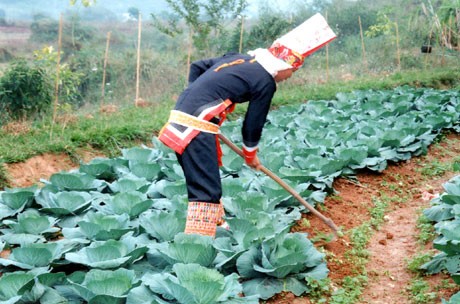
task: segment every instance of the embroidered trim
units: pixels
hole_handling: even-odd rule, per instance
[[[189,202],[188,207],[185,232],[187,234],[198,234],[203,235],[210,236],[214,237],[216,233],[217,224],[220,218],[222,217],[221,204],[201,202]]]
[[[160,132],[158,138],[162,142],[167,146],[172,149],[177,153],[182,154],[188,144],[202,131],[188,126],[185,130],[179,130],[172,122],[167,122],[163,127]],[[217,115],[218,115],[227,109],[233,103],[228,99],[214,106],[209,107],[204,109],[196,118],[201,122],[210,120]]]
[[[183,112],[175,110],[172,110],[170,114],[169,121],[171,123],[175,123],[197,130],[209,133],[215,134],[219,134],[219,126],[208,121],[204,120]]]
[[[229,63],[225,63],[219,66],[213,71],[217,72],[223,68],[229,67],[235,65],[241,64],[245,62],[245,60],[243,59],[238,59]]]

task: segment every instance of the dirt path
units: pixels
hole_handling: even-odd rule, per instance
[[[372,238],[369,243],[368,248],[371,257],[367,269],[369,278],[369,282],[361,298],[361,303],[385,304],[392,303],[410,303],[407,293],[408,282],[412,279],[413,275],[407,268],[407,260],[417,253],[417,238],[418,231],[416,225],[418,215],[416,211],[420,206],[414,200],[406,206],[389,213],[386,217],[386,222],[376,234]]]
[[[409,260],[420,254],[431,249],[431,245],[424,247],[419,241],[418,236],[420,232],[416,225],[422,211],[430,206],[429,202],[433,196],[443,192],[442,185],[451,178],[460,173],[448,172],[436,177],[429,178],[422,173],[422,168],[429,169],[430,164],[450,164],[453,159],[460,157],[460,136],[450,136],[443,142],[430,148],[429,154],[419,160],[414,159],[406,163],[389,168],[385,174],[399,187],[388,187],[385,193],[393,196],[398,203],[392,206],[391,211],[386,214],[384,223],[371,239],[367,247],[370,257],[367,269],[369,282],[361,297],[361,303],[383,304],[396,303],[414,303],[409,293],[410,282],[416,276],[408,268]],[[449,298],[452,290],[439,290],[436,304],[441,302],[441,297],[445,296]],[[436,285],[438,281],[450,278],[439,275],[428,279],[432,285]],[[417,164],[420,160],[424,164]]]
[[[423,197],[428,192],[432,194],[443,192],[442,184],[458,173],[448,172],[430,178],[422,169],[447,164],[460,157],[460,135],[449,135],[440,143],[430,147],[428,155],[416,158],[406,162],[390,165],[383,173],[363,172],[357,176],[359,184],[340,178],[334,182],[335,194],[328,196],[321,212],[348,232],[372,219],[370,212],[376,199],[386,199],[392,202],[387,209],[384,221],[374,233],[368,244],[369,259],[365,270],[368,280],[358,304],[410,304],[414,302],[407,289],[415,275],[407,269],[407,262],[416,255],[429,249],[430,245],[424,248],[417,241],[418,234],[417,221],[421,211],[429,206],[429,200]],[[76,166],[66,155],[56,155],[49,154],[32,158],[26,162],[7,166],[14,187],[25,187],[62,170],[68,170]],[[351,248],[349,237],[346,233],[344,238],[332,242],[315,244],[326,249],[332,286],[340,286],[343,278],[357,274],[354,265],[347,262],[346,254]],[[310,228],[306,228],[299,223],[293,230],[308,232],[311,238],[330,232],[330,228],[316,218],[309,216]],[[266,302],[272,304],[308,304],[312,302],[306,297],[296,297],[291,294],[282,294]],[[458,287],[453,290],[445,289],[438,290],[436,303],[441,303],[441,297],[448,299],[452,293],[457,291]],[[442,276],[432,276],[427,279],[435,290],[442,280],[449,279]]]

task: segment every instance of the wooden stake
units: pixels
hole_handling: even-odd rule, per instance
[[[244,15],[241,15],[241,21],[240,38],[239,49],[239,53],[242,53],[243,38],[244,28]]]
[[[59,102],[59,93],[60,71],[61,50],[62,46],[62,38],[63,20],[63,16],[61,12],[60,18],[58,36],[58,45],[57,58],[56,69],[55,90],[55,97],[53,109],[53,114],[52,125],[50,133],[50,139],[52,138],[53,132],[53,128],[56,121],[57,115],[57,110]]]
[[[107,38],[105,54],[104,60],[103,73],[102,87],[101,100],[100,109],[102,110],[104,104],[105,92],[106,73],[106,69],[108,60],[108,54],[110,42],[111,32],[108,32],[107,34]]]
[[[137,58],[136,78],[136,89],[135,104],[136,108],[138,105],[139,97],[139,93],[140,73],[140,65],[141,45],[141,38],[142,18],[140,13],[139,12],[138,19],[138,39]]]
[[[396,37],[397,53],[397,57],[398,71],[402,70],[401,69],[401,61],[400,52],[399,37],[399,33],[398,24],[396,21],[395,23]]]
[[[193,43],[192,40],[193,36],[193,32],[192,28],[190,28],[189,35],[189,42],[188,49],[187,64],[186,75],[185,80],[186,78],[185,87],[188,85],[188,79],[190,71],[191,58],[192,52]]]
[[[368,71],[368,64],[367,60],[365,47],[364,40],[362,25],[360,16],[358,16],[359,25],[360,29],[360,33],[362,49],[363,63],[365,67],[366,71]]]

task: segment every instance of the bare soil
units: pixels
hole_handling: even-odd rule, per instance
[[[383,223],[375,230],[367,246],[369,257],[364,273],[368,278],[368,283],[364,288],[359,304],[393,304],[415,303],[407,288],[417,274],[410,271],[407,266],[409,260],[424,252],[432,252],[431,244],[421,244],[417,237],[420,232],[416,224],[422,210],[428,208],[430,197],[444,191],[442,185],[452,177],[460,173],[447,170],[435,176],[427,175],[422,168],[428,168],[434,164],[449,164],[460,157],[460,134],[452,134],[446,136],[441,142],[431,146],[426,156],[416,157],[403,163],[392,164],[382,173],[363,171],[357,175],[357,182],[339,178],[334,183],[335,194],[328,196],[323,207],[319,209],[325,216],[333,220],[345,233],[344,237],[331,241],[317,242],[315,246],[324,248],[326,253],[332,287],[340,287],[344,277],[356,275],[359,271],[347,257],[347,252],[352,248],[349,231],[371,220],[371,213],[375,200],[389,198],[393,203],[389,205]],[[65,154],[47,154],[31,158],[27,162],[7,165],[7,169],[14,187],[26,187],[39,182],[41,178],[48,179],[53,173],[74,168],[76,164]],[[310,215],[305,215],[311,225],[307,227],[300,221],[292,230],[307,232],[311,238],[331,233],[330,228],[317,218]],[[448,299],[454,293],[460,288],[440,288],[441,282],[447,280],[452,283],[449,277],[442,275],[424,277],[437,295],[436,303],[441,303],[441,298]],[[312,302],[306,297],[296,297],[291,294],[281,294],[266,302],[272,304],[306,304]],[[81,159],[88,161],[99,153],[82,152]]]

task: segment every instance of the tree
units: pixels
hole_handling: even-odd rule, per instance
[[[359,0],[361,1],[337,1],[327,10],[328,14],[328,21],[330,25],[334,26],[337,35],[342,38],[345,36],[356,35],[360,34],[360,29],[358,25],[358,19],[361,20],[362,27],[365,31],[372,25],[376,23],[377,13],[378,12],[368,7],[365,1]]]
[[[293,26],[282,14],[278,14],[271,12],[266,12],[260,16],[258,23],[252,27],[247,40],[246,46],[250,49],[261,47],[269,47],[273,42],[277,38],[289,31]]]
[[[173,36],[183,32],[178,22],[182,20],[193,34],[193,44],[200,50],[208,49],[208,39],[211,32],[219,33],[222,27],[223,21],[230,17],[234,18],[242,13],[247,6],[247,0],[218,0],[214,1],[196,0],[166,0],[169,7],[173,10],[174,14],[173,18],[168,19],[166,25],[163,25],[158,16],[152,14],[152,18],[156,21],[157,28],[164,33]]]
[[[129,17],[135,20],[138,20],[140,11],[139,10],[138,8],[134,7],[130,7],[128,10]]]

